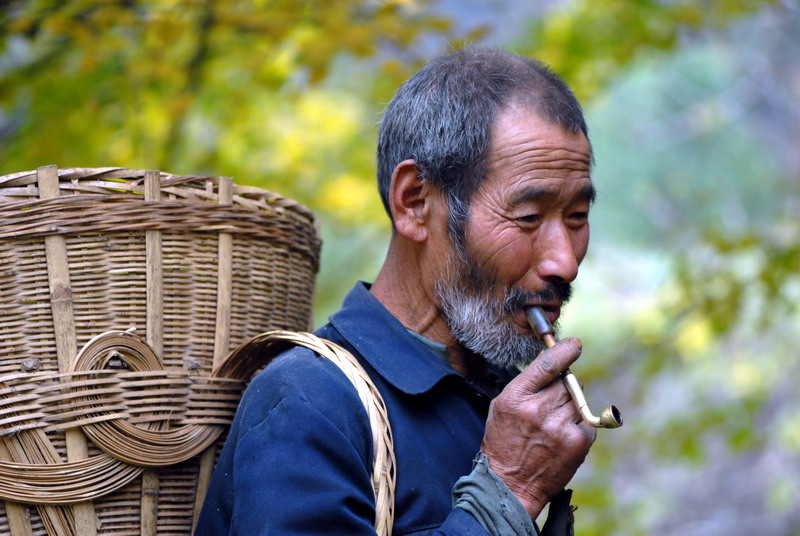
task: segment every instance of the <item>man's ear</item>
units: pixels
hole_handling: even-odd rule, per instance
[[[428,227],[430,216],[432,187],[421,175],[415,161],[410,159],[397,164],[392,175],[389,193],[389,201],[395,229],[398,234],[410,240],[417,242],[422,242],[428,239]]]

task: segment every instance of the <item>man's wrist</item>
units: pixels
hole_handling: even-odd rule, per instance
[[[549,497],[530,484],[530,481],[522,482],[518,482],[513,476],[514,471],[505,470],[505,468],[497,465],[491,458],[481,453],[486,459],[489,468],[495,476],[504,483],[525,509],[532,520],[536,520],[549,501]]]
[[[505,535],[510,534],[522,536],[530,536],[539,534],[527,510],[520,500],[496,474],[490,468],[485,454],[481,451],[476,459],[472,473],[457,482],[453,490],[453,500],[454,506],[463,509],[469,513],[492,535]]]

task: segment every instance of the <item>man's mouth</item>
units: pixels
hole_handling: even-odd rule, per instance
[[[521,326],[528,326],[525,314],[526,309],[533,306],[540,307],[551,324],[555,323],[560,316],[562,307],[571,296],[571,286],[567,284],[551,284],[543,289],[534,291],[518,288],[512,289],[506,297],[504,304],[507,312],[515,317]]]
[[[560,316],[561,308],[562,303],[533,303],[525,308],[534,306],[538,307],[544,311],[546,317],[552,326],[555,324]]]

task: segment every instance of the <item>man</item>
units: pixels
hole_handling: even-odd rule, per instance
[[[394,227],[385,263],[373,284],[358,283],[318,335],[342,345],[359,358],[385,399],[394,435],[397,470],[394,534],[535,534],[533,521],[575,474],[595,438],[595,430],[582,420],[558,376],[580,356],[580,342],[570,338],[544,350],[525,320],[525,307],[541,305],[552,323],[557,320],[589,243],[588,212],[595,196],[590,176],[591,150],[580,106],[564,83],[547,68],[531,60],[503,52],[471,49],[440,56],[409,79],[392,99],[381,122],[378,145],[378,187]],[[373,534],[374,500],[370,480],[372,444],[367,416],[353,388],[335,366],[305,349],[290,349],[250,383],[217,466],[199,523],[198,534]],[[517,367],[531,364],[515,377]]]

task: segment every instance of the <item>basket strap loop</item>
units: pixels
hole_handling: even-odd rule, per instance
[[[273,331],[257,337],[258,342],[270,346],[270,342],[278,342],[276,355],[285,348],[285,343],[303,346],[328,359],[338,366],[354,386],[366,410],[371,425],[373,444],[373,468],[372,481],[376,504],[375,528],[378,535],[391,535],[394,518],[394,497],[396,474],[396,463],[392,433],[385,404],[380,393],[362,366],[352,354],[337,344],[305,332]]]

